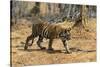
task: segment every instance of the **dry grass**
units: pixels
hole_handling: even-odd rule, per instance
[[[28,51],[24,51],[24,44],[27,37],[27,36],[31,34],[31,23],[28,23],[28,21],[23,20],[18,23],[17,25],[12,28],[11,37],[11,44],[12,48],[10,49],[12,49],[11,53],[12,59],[11,58],[12,64],[12,66],[15,67],[20,67],[24,65],[24,66],[27,65],[32,65],[49,64],[54,64],[69,63],[73,63],[88,62],[92,62],[96,61],[96,21],[95,19],[91,19],[87,25],[87,28],[91,31],[85,32],[87,31],[82,31],[81,35],[80,33],[78,33],[74,28],[71,32],[72,34],[72,38],[68,43],[69,47],[72,52],[71,54],[65,54],[64,52],[64,48],[61,41],[59,39],[55,39],[55,41],[53,43],[53,48],[55,49],[54,53],[48,53],[47,50],[40,50],[38,46],[36,44],[37,39],[36,37],[34,44],[33,42],[33,46],[29,47],[29,50]],[[41,44],[47,48],[48,44],[48,40],[45,40],[44,38],[44,42]],[[21,22],[23,23],[20,23]]]

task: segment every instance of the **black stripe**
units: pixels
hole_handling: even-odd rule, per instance
[[[48,33],[47,29],[49,25],[48,25],[43,29],[42,34],[42,36],[46,38],[47,38],[48,34]]]

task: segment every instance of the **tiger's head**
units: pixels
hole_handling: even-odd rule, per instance
[[[71,39],[71,35],[70,30],[71,32],[71,28],[66,28],[68,29],[64,29],[60,32],[59,37],[64,40],[70,40]]]

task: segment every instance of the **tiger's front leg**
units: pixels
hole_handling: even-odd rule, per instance
[[[65,53],[71,54],[69,53],[71,53],[69,49],[68,44],[67,45],[66,40],[62,40],[64,46],[66,51]]]

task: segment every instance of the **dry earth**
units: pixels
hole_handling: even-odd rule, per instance
[[[48,53],[47,50],[40,50],[38,46],[37,47],[36,43],[38,36],[35,40],[35,41],[31,47],[26,51],[24,51],[24,47],[25,41],[27,37],[27,36],[31,34],[31,24],[30,22],[23,19],[24,20],[20,20],[16,25],[12,27],[11,36],[11,61],[12,67],[20,67],[29,65],[33,65],[48,64],[55,64],[72,63],[89,62],[95,62],[96,60],[96,20],[94,19],[89,20],[89,23],[87,25],[87,29],[89,29],[89,31],[85,32],[87,31],[83,31],[80,33],[78,33],[75,29],[71,31],[72,35],[72,38],[69,42],[68,40],[68,44],[72,53],[70,54],[65,54],[64,52],[64,48],[61,41],[59,39],[55,39],[53,43],[53,48],[56,50],[52,53]],[[46,47],[48,46],[48,40],[44,39],[44,42],[41,44]]]

